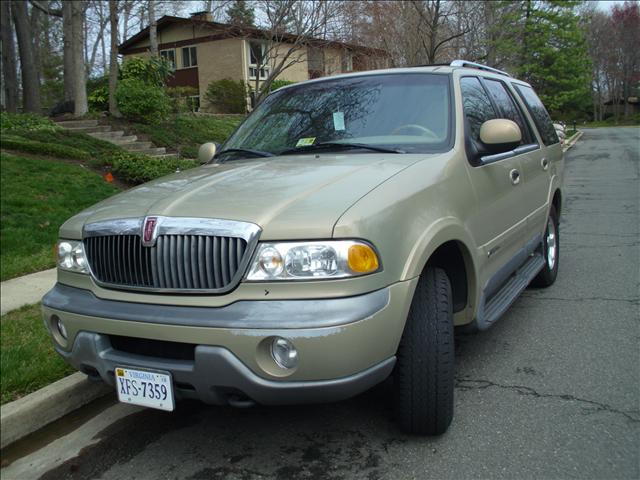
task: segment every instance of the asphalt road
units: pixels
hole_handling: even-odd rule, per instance
[[[173,415],[121,405],[111,406],[77,430],[4,468],[2,478],[38,476],[45,471],[45,479],[281,479],[304,478],[321,479],[490,478],[640,478],[640,238],[639,225],[640,181],[639,174],[640,128],[610,128],[589,130],[567,155],[566,195],[561,226],[560,276],[553,287],[543,290],[528,290],[488,333],[457,337],[457,371],[454,421],[449,431],[440,438],[411,437],[400,433],[392,421],[388,396],[391,385],[386,383],[357,398],[339,404],[278,408],[258,407],[246,410],[210,407],[195,403],[182,403]]]

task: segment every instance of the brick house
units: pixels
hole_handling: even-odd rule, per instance
[[[164,16],[157,21],[157,35],[160,55],[170,61],[175,67],[174,76],[168,81],[169,86],[192,86],[199,92],[194,102],[205,111],[213,109],[205,102],[204,95],[210,82],[223,79],[243,80],[253,88],[258,74],[262,80],[266,78],[280,51],[285,52],[295,40],[295,35],[279,34],[279,41],[272,50],[274,57],[258,71],[256,58],[264,51],[267,32],[253,27],[238,27],[211,21],[209,14],[197,13],[188,18]],[[323,41],[309,38],[295,53],[297,62],[282,72],[277,78],[296,82],[340,73],[389,67],[389,58],[385,51],[356,45],[333,41]],[[149,55],[150,41],[149,26],[125,41],[118,47],[118,51],[124,58]]]

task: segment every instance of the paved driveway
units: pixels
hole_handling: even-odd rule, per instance
[[[567,154],[566,198],[561,227],[562,242],[560,273],[555,286],[545,290],[529,290],[488,333],[457,338],[456,414],[450,432],[436,439],[402,435],[391,420],[388,400],[389,383],[350,401],[332,405],[238,410],[183,403],[173,415],[121,405],[109,407],[81,429],[12,464],[4,473],[49,471],[45,478],[167,479],[356,478],[370,479],[441,478],[639,478],[640,421],[639,178],[640,128],[611,128],[586,131],[578,145]]]

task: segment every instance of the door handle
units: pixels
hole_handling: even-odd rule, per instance
[[[546,171],[547,170],[549,165],[549,161],[545,158],[542,158],[541,163],[542,169]]]
[[[510,178],[513,185],[515,185],[519,184],[520,180],[520,174],[518,170],[514,169],[513,168],[510,172]]]

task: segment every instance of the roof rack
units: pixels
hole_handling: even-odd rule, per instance
[[[500,70],[477,63],[464,60],[455,60],[450,63],[450,66],[455,67],[462,67],[473,68],[486,71],[503,75],[510,77],[512,77],[510,74],[504,71]]]

